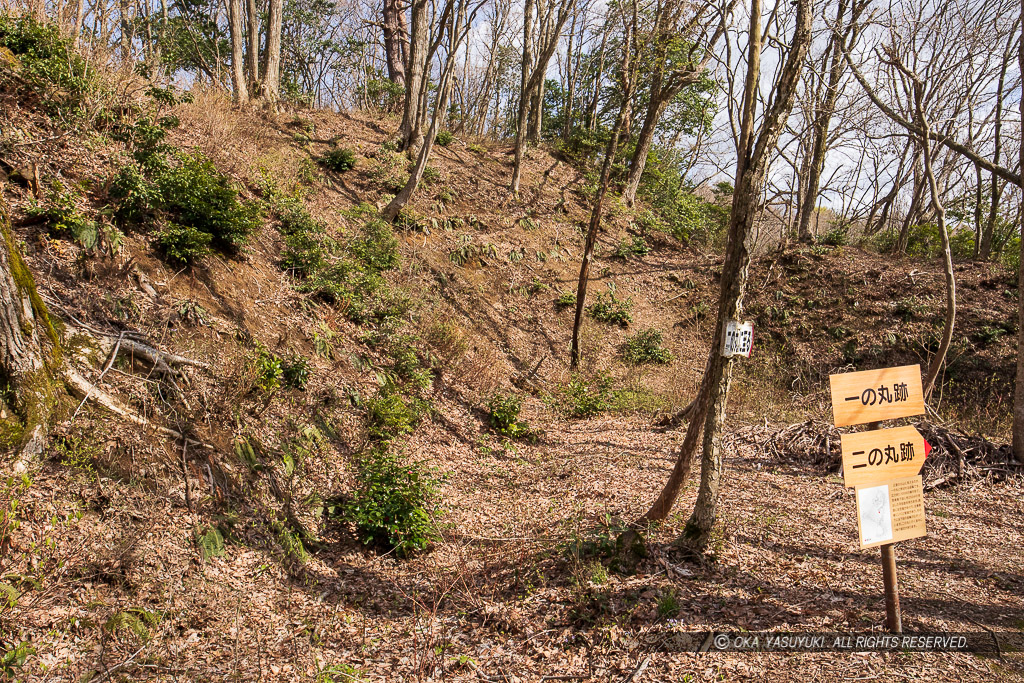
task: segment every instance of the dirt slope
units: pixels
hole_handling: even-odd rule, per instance
[[[22,594],[0,617],[4,641],[30,643],[34,651],[16,675],[31,680],[345,680],[356,672],[370,680],[539,680],[545,675],[622,679],[651,657],[642,680],[891,678],[986,680],[1019,677],[1019,661],[956,655],[760,656],[677,654],[639,638],[671,629],[812,629],[877,627],[882,611],[875,554],[856,550],[852,500],[835,478],[782,465],[738,440],[729,460],[717,564],[687,565],[666,545],[679,533],[696,491],[691,484],[674,517],[650,535],[650,555],[628,577],[608,570],[606,526],[639,516],[665,478],[680,434],[651,430],[652,414],[688,403],[706,358],[720,260],[659,234],[647,235],[650,253],[621,260],[611,253],[635,229],[631,213],[615,206],[605,224],[591,289],[633,301],[628,329],[586,320],[584,379],[592,384],[606,372],[618,396],[614,414],[569,421],[563,411],[571,311],[555,305],[558,294],[573,290],[586,215],[585,175],[543,150],[531,153],[519,199],[503,190],[512,165],[509,147],[457,141],[431,162],[440,175],[415,200],[418,229],[399,230],[401,265],[387,280],[413,301],[401,333],[415,334],[436,358],[431,417],[402,442],[405,453],[443,474],[443,538],[431,552],[404,562],[378,555],[317,513],[322,500],[352,487],[351,457],[364,446],[363,399],[375,391],[387,357],[344,312],[296,291],[295,279],[279,266],[283,239],[271,217],[239,257],[211,256],[195,268],[171,268],[155,253],[150,234],[128,233],[117,256],[93,256],[25,219],[29,190],[5,186],[26,257],[56,315],[111,333],[135,329],[163,349],[211,363],[213,371],[185,370],[187,407],[166,396],[158,383],[130,365],[116,365],[102,386],[134,410],[211,446],[191,452],[90,405],[59,428],[49,457],[0,487],[2,509],[17,501],[18,521],[0,565],[0,577]],[[735,428],[746,420],[788,423],[828,415],[822,381],[830,369],[924,361],[941,310],[940,273],[934,263],[898,262],[847,247],[810,249],[761,260],[752,267],[749,313],[757,322],[758,351],[734,386]],[[379,204],[405,165],[382,146],[397,122],[370,114],[235,112],[220,95],[198,93],[195,103],[176,106],[175,146],[200,148],[254,196],[264,196],[269,178],[339,236],[358,228],[352,207]],[[1020,481],[930,492],[928,538],[899,546],[907,625],[921,629],[1021,631]],[[948,415],[1005,435],[1012,357],[1012,281],[995,268],[962,266],[962,324],[950,370]],[[98,212],[107,201],[106,182],[125,154],[119,144],[99,135],[66,136],[38,114],[5,103],[6,135],[32,144],[6,147],[8,163],[39,162],[44,186],[56,180],[82,188],[82,209]],[[252,391],[255,342],[280,355],[304,355],[313,368],[307,388],[265,395]],[[543,433],[536,443],[501,440],[488,428],[483,405],[497,389],[524,396],[523,419]],[[634,368],[617,358],[624,339],[645,327],[659,329],[675,359],[665,366]],[[277,456],[308,425],[319,425],[329,437],[292,477]],[[334,142],[357,152],[355,170],[327,174],[312,161]],[[195,538],[213,524],[232,530],[225,556],[204,558]],[[282,521],[301,525],[319,541],[297,563]],[[235,448],[238,436],[263,445],[260,469],[245,466]],[[104,359],[81,349],[74,362],[95,381]],[[327,334],[331,353],[317,353]]]

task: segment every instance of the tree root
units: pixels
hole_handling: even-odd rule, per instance
[[[181,433],[172,429],[154,424],[146,418],[131,411],[122,405],[114,398],[98,388],[75,370],[69,368],[65,370],[64,377],[72,394],[81,400],[91,399],[101,406],[121,417],[142,427],[149,428],[161,434],[183,441],[189,445],[213,450],[213,446],[187,437]]]

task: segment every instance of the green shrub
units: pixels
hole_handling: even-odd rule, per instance
[[[160,207],[161,199],[159,187],[145,178],[139,167],[135,164],[130,163],[123,166],[115,175],[111,181],[109,190],[111,197],[117,200],[113,213],[114,220],[119,224],[141,224],[149,220]]]
[[[505,395],[497,392],[488,402],[488,406],[490,426],[499,434],[511,438],[529,438],[535,435],[526,422],[518,420],[521,408],[521,402],[519,398],[512,394]]]
[[[56,24],[38,22],[30,16],[15,17],[8,14],[0,15],[0,46],[5,47],[17,58],[18,64],[15,68],[22,82],[37,95],[44,109],[51,114],[79,115],[84,112],[86,97],[97,89],[98,83],[87,62],[75,51],[73,40],[63,34]]]
[[[441,172],[435,167],[428,165],[424,167],[421,179],[421,184],[425,187],[430,187],[441,179]]]
[[[304,390],[308,381],[311,371],[309,361],[300,355],[294,354],[289,356],[281,361],[281,383],[286,387]]]
[[[837,226],[832,228],[824,235],[819,238],[819,243],[825,245],[838,247],[848,244],[849,240],[848,228],[845,226]]]
[[[370,79],[359,89],[359,93],[363,98],[368,107],[392,113],[399,113],[405,94],[405,90],[403,86],[388,79]]]
[[[442,130],[437,133],[435,137],[435,143],[443,147],[448,147],[456,139],[453,133],[447,130]]]
[[[197,230],[209,234],[213,245],[227,251],[237,250],[259,226],[259,215],[257,204],[239,201],[237,191],[228,178],[217,170],[212,162],[200,152],[178,154],[178,164],[159,176],[158,182],[163,210],[171,214],[176,222],[193,227]]]
[[[561,292],[555,301],[555,306],[559,308],[576,307],[576,293],[572,292]]]
[[[318,161],[321,165],[329,170],[339,173],[345,172],[355,167],[356,163],[356,158],[354,153],[350,149],[334,147],[330,149],[321,156]]]
[[[283,370],[281,358],[267,349],[261,344],[257,344],[255,357],[252,363],[255,387],[268,394],[281,386],[283,375]]]
[[[632,307],[632,299],[621,300],[616,297],[614,290],[610,290],[605,293],[599,293],[594,303],[587,307],[587,311],[596,321],[627,327],[632,320],[630,311]]]
[[[598,377],[593,387],[579,375],[575,373],[562,393],[561,400],[563,410],[570,418],[587,418],[609,409],[611,397],[611,378],[605,374]]]
[[[648,329],[638,333],[627,339],[622,349],[622,356],[625,362],[636,365],[643,364],[664,364],[670,362],[673,357],[669,351],[662,347],[663,337],[660,331],[653,329]]]
[[[437,511],[438,496],[436,482],[420,463],[411,462],[383,447],[374,447],[363,453],[357,463],[357,487],[351,499],[342,507],[342,517],[355,525],[364,544],[373,544],[403,557],[427,548],[437,535],[431,518]]]
[[[157,234],[157,245],[170,263],[183,265],[194,263],[209,254],[212,236],[191,226],[181,225],[169,221]]]
[[[424,408],[424,402],[412,397],[403,397],[399,387],[387,381],[379,390],[376,395],[366,401],[366,425],[368,438],[373,441],[384,442],[412,432],[419,421]]]
[[[486,149],[478,144],[474,143],[467,146],[467,150],[473,153],[478,154],[482,154],[486,152]]]
[[[624,239],[618,244],[613,252],[613,257],[620,258],[625,260],[632,256],[642,256],[650,253],[650,248],[642,236],[637,235],[629,239]]]
[[[98,245],[100,237],[100,227],[97,222],[87,218],[77,209],[74,192],[64,191],[63,185],[57,182],[52,189],[44,206],[33,205],[27,211],[29,216],[41,221],[46,224],[52,236],[74,240],[86,249],[93,249]]]
[[[168,169],[168,156],[175,148],[166,142],[168,131],[181,125],[179,119],[174,116],[165,116],[160,118],[142,117],[132,123],[118,122],[112,125],[111,137],[124,143],[131,151],[133,157],[140,167],[148,173],[157,173]]]

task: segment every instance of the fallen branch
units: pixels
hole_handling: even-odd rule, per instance
[[[157,432],[173,438],[183,440],[189,445],[198,446],[212,450],[214,446],[188,438],[181,433],[172,429],[154,424],[146,418],[131,411],[124,407],[114,398],[89,381],[75,370],[68,368],[65,373],[65,379],[73,395],[83,400],[90,399],[110,411],[123,418],[140,426],[152,429]]]

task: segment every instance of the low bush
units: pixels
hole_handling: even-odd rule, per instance
[[[643,364],[662,364],[669,363],[673,357],[671,353],[662,346],[663,338],[661,331],[653,329],[648,329],[637,333],[626,340],[621,352],[623,358],[625,362],[636,365]]]
[[[318,160],[319,164],[327,169],[337,173],[345,172],[355,167],[356,163],[356,158],[354,153],[350,149],[344,148],[334,147],[325,152]]]
[[[96,247],[100,238],[100,227],[97,222],[86,217],[76,206],[74,193],[66,189],[57,181],[52,189],[45,204],[32,206],[26,211],[29,216],[46,224],[52,236],[67,239],[72,239],[88,250]]]
[[[179,265],[183,265],[195,263],[210,253],[210,246],[213,236],[190,226],[168,222],[157,232],[156,243],[168,262]]]
[[[357,486],[352,498],[341,507],[341,517],[355,525],[363,543],[367,545],[373,544],[404,557],[427,548],[437,536],[432,518],[438,509],[437,482],[420,463],[411,462],[379,445],[364,452],[357,460]]]
[[[603,412],[609,408],[611,399],[611,377],[601,374],[593,384],[589,383],[580,375],[576,374],[572,376],[568,384],[561,394],[561,403],[563,411],[570,418],[587,418]]]
[[[560,308],[575,307],[576,303],[576,294],[573,292],[561,292],[555,301],[556,307]]]
[[[587,311],[596,321],[627,327],[632,320],[631,312],[632,304],[631,299],[621,300],[617,298],[614,289],[604,293],[599,293],[594,303],[587,307]]]
[[[17,73],[19,79],[38,97],[43,109],[52,115],[75,116],[84,114],[87,97],[99,88],[95,73],[83,57],[75,51],[73,39],[65,35],[56,24],[39,22],[27,15],[18,17],[3,13],[0,17],[0,46],[8,49],[16,61],[7,66]]]
[[[200,152],[178,154],[177,164],[159,176],[157,181],[160,191],[161,209],[171,215],[175,221],[210,235],[212,245],[226,251],[236,251],[259,226],[258,206],[254,203],[239,201],[238,192],[228,178],[217,170],[212,161]]]
[[[283,374],[282,362],[279,356],[271,352],[261,344],[257,344],[255,357],[252,362],[253,375],[255,387],[266,393],[272,392],[280,387]]]
[[[456,139],[453,133],[447,130],[442,130],[437,133],[435,137],[435,143],[443,147],[448,147]]]
[[[642,236],[637,235],[629,239],[624,239],[618,244],[613,252],[612,256],[616,258],[627,259],[633,256],[642,256],[650,253],[650,247]]]
[[[368,439],[377,442],[386,442],[413,431],[427,408],[425,402],[414,397],[403,396],[400,387],[391,382],[386,382],[375,395],[366,401],[366,426]]]
[[[489,418],[490,426],[499,434],[511,438],[529,438],[535,435],[525,421],[520,421],[519,416],[521,409],[521,400],[513,394],[507,394],[496,393],[488,403]]]
[[[311,368],[307,359],[297,354],[293,354],[281,360],[281,381],[284,386],[301,390],[305,389],[311,372]]]

